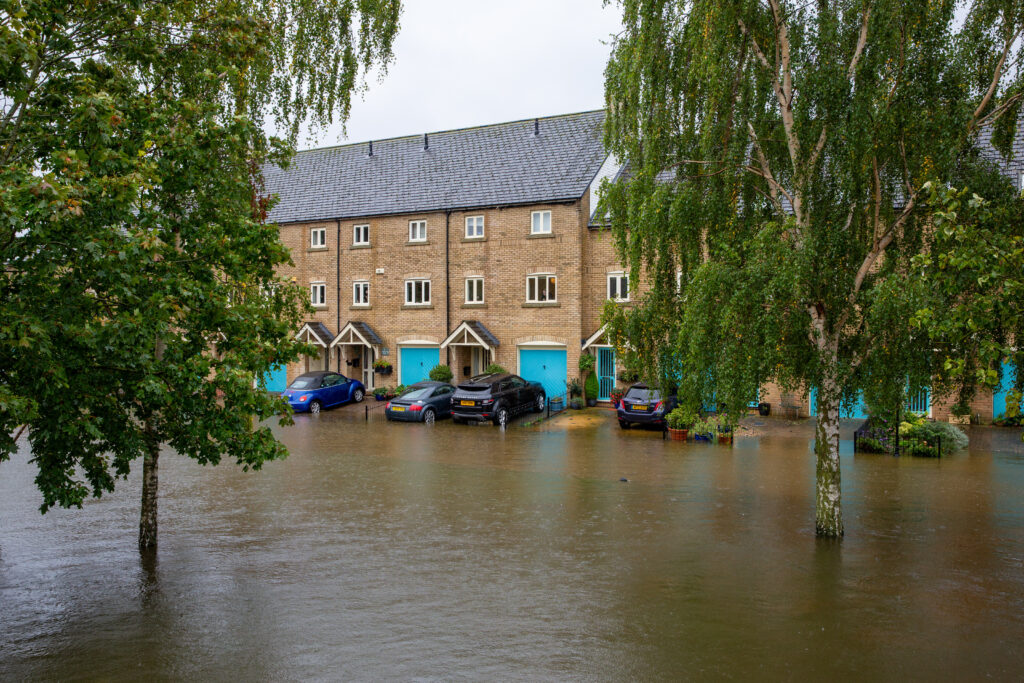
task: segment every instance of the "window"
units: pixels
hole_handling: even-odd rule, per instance
[[[484,216],[471,216],[466,218],[466,225],[465,238],[482,238],[484,235]]]
[[[311,283],[311,304],[315,307],[321,307],[326,305],[326,284],[321,282]]]
[[[682,271],[677,269],[676,274],[676,289],[677,293],[682,291]]]
[[[364,224],[362,225],[353,225],[353,245],[369,245],[370,242],[369,237],[369,224]]]
[[[431,303],[430,294],[430,280],[415,279],[413,280],[406,280],[405,287],[405,305],[427,305]]]
[[[466,278],[465,303],[484,303],[484,282],[483,278]]]
[[[419,221],[409,221],[409,242],[425,242],[427,238],[427,225],[426,221],[421,220]]]
[[[617,301],[629,301],[629,275],[622,272],[614,272],[608,274],[607,286],[608,294],[608,298]]]
[[[326,228],[313,228],[311,231],[311,248],[321,248],[326,247]]]
[[[527,302],[533,303],[546,302],[552,302],[556,301],[556,276],[548,274],[540,274],[527,276]]]
[[[369,291],[370,283],[367,281],[355,281],[353,284],[353,306],[369,306]]]
[[[551,234],[551,211],[534,211],[532,215],[531,234]]]

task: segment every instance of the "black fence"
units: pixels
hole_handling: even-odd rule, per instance
[[[854,451],[868,453],[887,453],[896,456],[903,455],[927,457],[942,457],[942,440],[940,435],[936,435],[926,438],[903,436],[899,434],[898,422],[891,426],[869,418],[854,432]]]

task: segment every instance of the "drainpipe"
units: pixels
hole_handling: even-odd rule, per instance
[[[450,328],[450,284],[449,280],[450,260],[450,249],[449,245],[450,237],[450,209],[446,209],[445,213],[446,217],[445,248],[445,279],[446,291],[445,328],[444,337],[448,336]],[[451,360],[451,353],[450,346],[446,346],[446,363],[450,368]]]
[[[340,292],[340,262],[341,258],[340,233],[341,222],[338,218],[336,221],[336,335],[340,330],[341,305]],[[341,361],[341,353],[339,347],[337,362],[337,372],[342,374]]]

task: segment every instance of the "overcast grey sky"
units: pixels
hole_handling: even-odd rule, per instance
[[[609,36],[621,29],[618,6],[603,7],[602,0],[405,0],[400,32],[395,43],[395,59],[382,82],[371,76],[367,93],[354,99],[345,137],[339,124],[322,132],[314,139],[300,138],[299,148],[317,147],[594,109],[603,107],[603,72],[609,55]]]

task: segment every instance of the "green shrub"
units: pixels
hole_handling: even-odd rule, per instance
[[[599,384],[595,373],[591,372],[587,377],[585,381],[585,395],[588,400],[597,400],[599,393]]]
[[[583,388],[580,383],[578,379],[574,378],[569,381],[567,385],[567,390],[570,396],[580,396],[583,392]]]
[[[669,413],[666,417],[667,426],[673,429],[688,429],[699,420],[695,412],[682,406],[678,406]]]
[[[485,374],[504,374],[508,371],[503,367],[496,363],[490,363],[485,370]]]
[[[908,414],[907,419],[899,424],[899,433],[901,441],[901,452],[905,454],[935,456],[946,454],[966,448],[969,444],[969,440],[965,432],[956,426],[946,422],[939,422],[929,421],[922,415]],[[941,454],[937,449],[941,442]]]
[[[584,353],[580,355],[578,363],[579,370],[583,373],[589,372],[594,369],[595,361],[595,357],[589,353]]]
[[[429,379],[435,381],[449,383],[453,377],[453,373],[450,367],[444,364],[438,364],[428,374]]]

